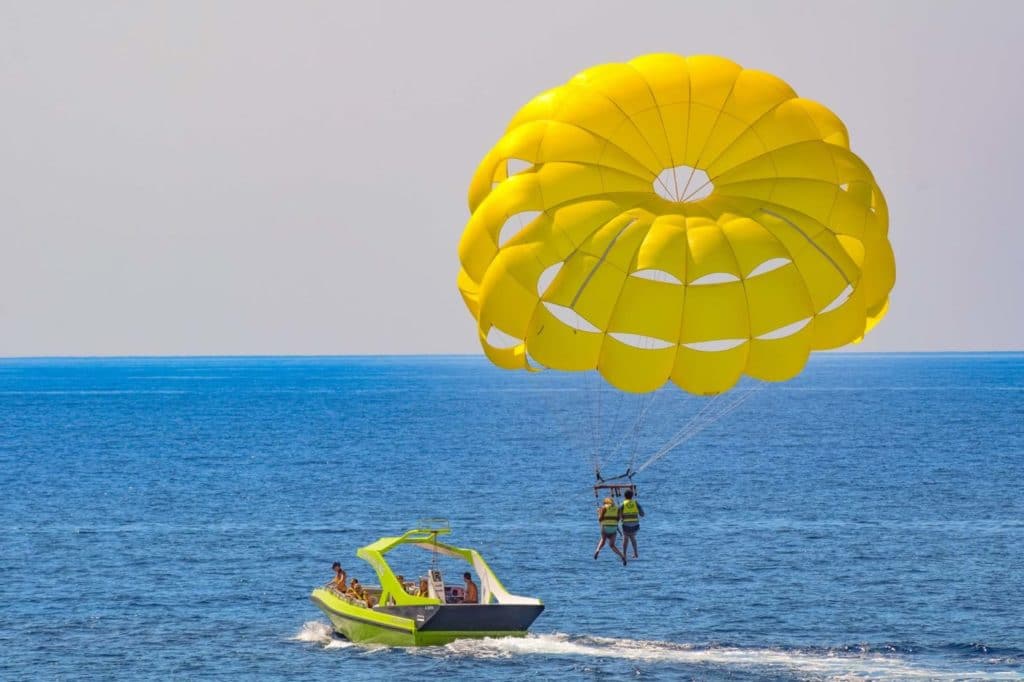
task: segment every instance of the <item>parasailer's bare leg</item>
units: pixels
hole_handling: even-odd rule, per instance
[[[600,539],[594,554],[594,559],[597,560],[600,550],[605,546],[607,538],[602,533],[601,539]]]
[[[636,538],[636,532],[632,533],[624,533],[623,535],[624,541],[623,552],[628,554],[628,550],[631,542],[632,543],[633,549],[634,558],[638,558],[638,552]]]
[[[622,561],[625,566],[627,563],[626,554],[617,547],[616,540],[616,534],[608,534],[602,533],[601,537],[594,555],[594,559],[597,559],[599,553],[603,547],[607,544],[612,550]]]
[[[627,565],[627,558],[625,552],[619,550],[616,544],[616,540],[615,536],[611,536],[609,542],[611,549],[619,556],[622,561],[623,565]]]

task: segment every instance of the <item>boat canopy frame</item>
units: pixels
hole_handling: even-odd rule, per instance
[[[434,523],[409,530],[399,536],[381,538],[376,541],[357,550],[356,555],[371,565],[377,575],[382,591],[378,601],[379,605],[411,606],[441,604],[441,600],[435,597],[410,595],[399,581],[385,558],[386,554],[403,545],[410,545],[446,556],[463,560],[474,569],[481,582],[481,592],[479,604],[542,604],[539,599],[512,594],[507,590],[481,555],[475,549],[458,547],[438,541],[438,536],[450,534],[451,529],[445,524]]]

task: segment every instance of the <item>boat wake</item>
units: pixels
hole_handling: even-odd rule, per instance
[[[527,655],[621,659],[651,663],[661,663],[781,672],[794,672],[813,677],[849,679],[1019,679],[1020,671],[973,670],[918,663],[896,654],[886,655],[876,652],[861,653],[827,649],[813,650],[718,646],[700,646],[667,642],[586,636],[577,636],[555,633],[515,638],[473,640],[460,640],[443,647],[446,655],[483,659],[492,658],[508,658]]]
[[[977,666],[973,669],[958,665],[946,666],[936,662],[914,661],[901,654],[885,654],[875,651],[858,652],[846,650],[820,649],[814,650],[721,646],[704,646],[658,641],[554,633],[505,638],[462,639],[440,647],[394,649],[411,655],[476,660],[521,658],[531,656],[565,658],[630,660],[638,663],[679,665],[751,672],[794,673],[804,677],[828,679],[944,679],[953,680],[976,679],[1021,679],[1019,669],[1011,670]],[[321,621],[308,621],[291,640],[318,644],[327,649],[379,650],[383,647],[365,647],[334,637],[331,626]]]

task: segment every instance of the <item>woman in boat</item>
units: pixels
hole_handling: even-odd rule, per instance
[[[594,555],[595,561],[606,543],[609,544],[613,552],[621,558],[623,565],[627,565],[627,559],[625,553],[621,552],[616,545],[616,539],[618,532],[618,528],[620,511],[611,498],[605,498],[603,506],[598,508],[597,513],[601,531],[601,537]]]
[[[347,591],[348,588],[346,582],[347,574],[341,566],[339,562],[334,562],[332,566],[335,576],[331,582],[330,585],[333,589],[343,594]]]

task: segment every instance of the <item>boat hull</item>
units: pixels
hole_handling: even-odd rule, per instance
[[[323,588],[317,588],[310,598],[329,618],[335,631],[353,642],[394,646],[417,646],[444,645],[457,639],[470,638],[525,636],[529,627],[544,609],[542,604],[437,605],[377,607],[372,609],[352,603]]]

